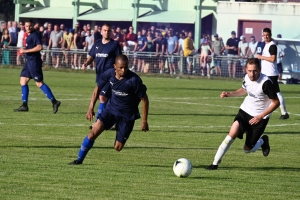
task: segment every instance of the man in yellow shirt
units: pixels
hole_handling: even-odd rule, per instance
[[[188,34],[187,38],[184,39],[183,48],[183,54],[186,59],[183,59],[184,66],[184,70],[185,72],[187,67],[187,73],[190,74],[191,74],[191,71],[193,60],[192,56],[196,54],[196,52],[194,46],[194,42],[192,38],[192,33],[191,30]]]
[[[74,42],[73,35],[69,30],[68,28],[65,28],[63,35],[63,43],[62,48],[64,55],[65,59],[65,63],[68,67],[68,55],[67,51],[69,51],[69,50],[74,48]],[[73,59],[71,57],[71,65]]]

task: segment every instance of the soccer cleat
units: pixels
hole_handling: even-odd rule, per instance
[[[29,110],[28,106],[22,106],[24,105],[20,106],[19,108],[12,110],[15,112],[28,112]]]
[[[82,164],[82,161],[75,160],[71,162],[70,161],[69,165],[78,165]]]
[[[284,120],[289,118],[289,114],[287,112],[285,115],[280,115],[282,116],[278,119]]]
[[[267,135],[265,135],[260,138],[263,139],[264,142],[262,146],[261,145],[262,151],[262,152],[265,157],[269,155],[270,151],[269,139]]]
[[[60,103],[62,102],[58,101],[54,104],[53,104],[52,108],[53,106],[53,114],[56,114],[60,105],[62,104]]]
[[[214,165],[213,164],[209,165],[207,168],[206,166],[206,170],[217,170],[218,169],[218,165]]]

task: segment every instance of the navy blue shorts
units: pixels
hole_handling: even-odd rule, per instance
[[[110,98],[111,94],[111,88],[109,82],[108,81],[102,89],[101,87],[100,95],[102,96],[106,96],[104,97]]]
[[[26,77],[32,79],[34,79],[34,81],[39,82],[43,81],[42,63],[42,61],[36,60],[27,60],[21,72],[20,76],[22,77]]]
[[[252,149],[263,133],[268,123],[269,119],[270,118],[265,119],[262,119],[258,124],[252,125],[249,124],[250,119],[254,118],[244,111],[240,109],[238,113],[234,119],[234,121],[238,121],[239,125],[239,133],[238,137],[239,139],[243,139],[243,135],[246,131],[246,140],[245,142],[246,146]]]
[[[115,123],[116,127],[116,141],[121,142],[119,143],[125,144],[129,137],[133,129],[135,121],[129,120],[128,120],[125,118],[116,116],[110,113],[109,112],[107,109],[103,109],[105,110],[100,114],[98,119],[102,122],[103,125],[106,130],[110,129]]]

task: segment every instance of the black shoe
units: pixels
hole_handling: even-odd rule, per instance
[[[263,139],[264,142],[262,146],[261,145],[262,151],[262,152],[265,157],[269,155],[270,151],[269,139],[267,135],[265,135],[260,138]]]
[[[28,106],[22,106],[24,105],[20,106],[19,108],[12,110],[15,112],[28,112],[29,110]]]
[[[282,116],[278,119],[284,120],[289,118],[289,114],[287,112],[285,115],[280,115]]]
[[[60,105],[62,104],[60,103],[62,102],[58,101],[54,104],[53,105],[53,114],[56,114]]]
[[[71,162],[70,161],[69,165],[78,165],[82,164],[82,162],[77,160],[75,160]]]
[[[209,165],[207,168],[206,166],[206,170],[217,170],[218,169],[218,165],[214,165],[213,164]]]

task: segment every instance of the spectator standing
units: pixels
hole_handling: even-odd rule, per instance
[[[167,41],[165,37],[165,31],[163,36],[163,34],[159,34],[159,38],[156,42],[156,55],[158,58],[160,73],[161,74],[163,74],[164,73],[166,57],[165,58],[165,53],[167,49]]]
[[[184,40],[183,49],[183,54],[186,59],[183,59],[184,63],[184,70],[187,70],[187,74],[191,74],[193,59],[193,57],[196,53],[194,46],[194,42],[192,38],[193,34],[191,31],[189,31],[187,36]]]
[[[178,47],[178,37],[173,34],[173,30],[171,29],[170,28],[168,32],[167,47],[167,51],[166,51],[168,59],[169,68],[170,74],[176,74],[176,67],[175,65],[177,61],[176,58],[176,54]]]
[[[252,41],[250,43],[249,41],[249,46],[247,55],[251,58],[257,57],[256,56],[256,50],[258,42],[256,41],[255,36],[251,36],[250,40]]]
[[[18,24],[15,20],[12,25],[8,30],[11,37],[11,41],[10,46],[16,46],[18,41],[18,34],[19,30],[18,26],[17,28]]]
[[[87,30],[87,36],[85,38],[85,50],[89,52],[91,49],[94,43],[93,36],[92,38],[91,31],[89,30]],[[90,64],[89,66],[88,64],[87,69],[91,69]],[[87,59],[89,56],[90,55],[87,55]],[[92,68],[93,70],[93,67]]]
[[[204,68],[207,67],[207,76],[210,77],[210,68],[208,64],[207,66],[207,62],[209,53],[210,51],[212,54],[212,50],[211,50],[207,36],[204,39],[202,44],[201,47],[200,62],[199,61],[201,71],[201,75],[204,76]]]
[[[144,67],[145,63],[145,53],[147,49],[147,38],[144,36],[143,36],[141,31],[138,31],[138,51],[139,53],[137,57],[138,57],[137,72],[143,72]]]
[[[219,39],[219,37],[217,33],[213,35],[215,40],[212,42],[213,60],[216,76],[217,75],[221,76],[222,75],[221,66],[221,59],[219,58],[223,53],[225,49],[225,47],[223,41]]]
[[[69,64],[68,62],[69,58],[67,58],[73,54],[71,54],[69,53],[72,48],[73,50],[74,46],[74,40],[73,35],[69,30],[68,28],[65,28],[63,35],[63,42],[62,49],[64,50],[65,58],[65,62],[68,67]],[[72,56],[71,58],[71,66],[73,65]]]
[[[244,37],[243,34],[240,38],[241,41],[239,42],[238,49],[238,54],[240,58],[240,63],[242,68],[243,76],[246,74],[246,61],[248,56],[247,55],[248,50],[249,46],[247,42],[246,41],[245,35]]]
[[[133,65],[130,69],[131,71],[135,71],[136,59],[137,55],[136,53],[138,45],[137,35],[133,33],[134,28],[132,27],[134,26],[130,26],[129,28],[129,32],[126,36],[126,41],[130,52],[131,51],[133,54]]]
[[[1,42],[3,45],[3,49],[2,64],[5,65],[10,65],[10,52],[8,48],[9,45],[11,44],[12,40],[10,35],[8,29],[4,29],[3,32],[1,40]]]
[[[19,23],[20,27],[20,30],[18,34],[18,38],[17,47],[18,48],[17,53],[16,61],[17,63],[15,64],[20,65],[21,65],[20,57],[23,57],[23,54],[20,53],[20,48],[23,48],[24,47],[23,44],[25,30],[25,26],[24,26],[23,22],[21,22]]]
[[[239,40],[240,39],[236,38],[236,33],[237,32],[233,31],[231,33],[231,38],[228,39],[226,43],[226,47],[225,47],[228,51],[228,74],[230,78],[231,76],[234,78],[235,78],[236,72],[237,61],[238,53],[238,48]]]
[[[55,68],[58,68],[59,66],[59,57],[62,56],[61,50],[63,41],[63,34],[59,29],[58,25],[56,23],[54,26],[54,30],[51,32],[50,37],[48,48],[52,48],[53,52],[52,53],[52,63]]]

